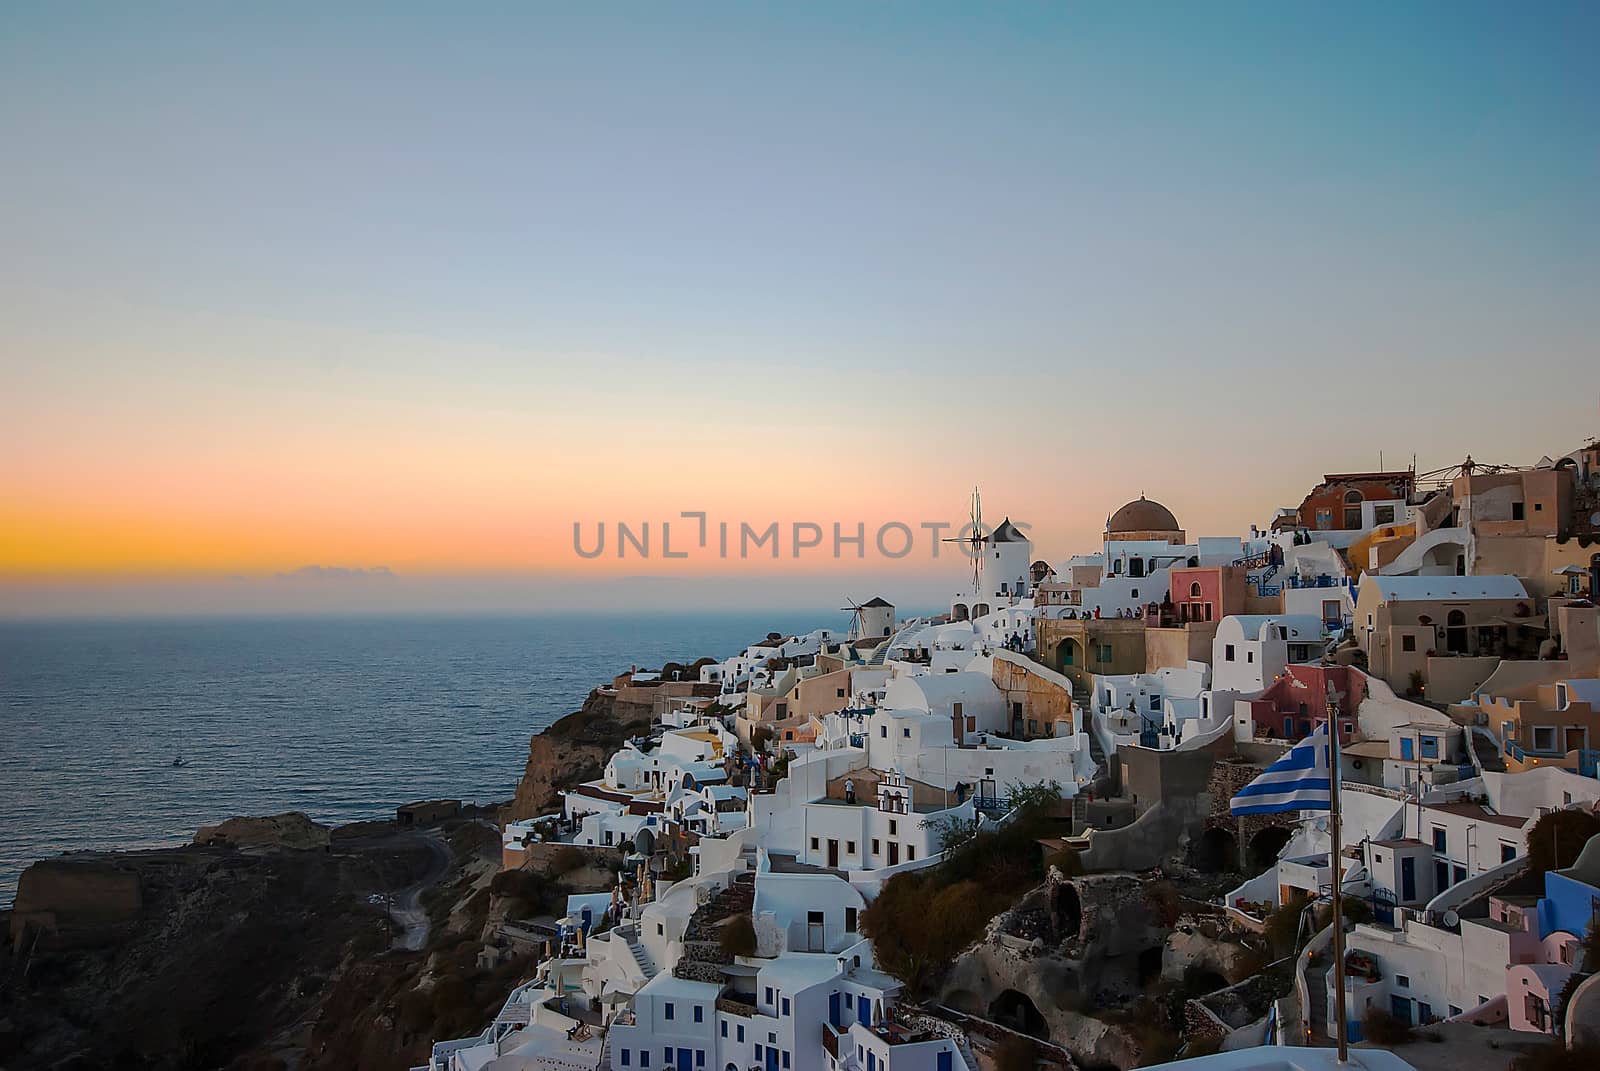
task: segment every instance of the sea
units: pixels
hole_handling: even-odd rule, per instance
[[[13,901],[18,876],[32,861],[67,851],[136,849],[188,843],[198,827],[233,816],[302,811],[318,821],[337,824],[389,816],[404,801],[442,797],[489,803],[511,798],[526,761],[529,737],[579,707],[590,690],[630,667],[732,655],[767,635],[849,625],[839,613],[816,612],[487,616],[127,619],[95,621],[0,622],[0,906]]]

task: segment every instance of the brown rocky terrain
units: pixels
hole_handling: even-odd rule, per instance
[[[529,756],[513,800],[501,811],[501,822],[531,818],[548,813],[560,805],[559,789],[600,776],[609,757],[630,736],[648,731],[651,719],[651,707],[635,703],[619,703],[608,691],[597,689],[591,692],[579,711],[562,718],[531,738]]]

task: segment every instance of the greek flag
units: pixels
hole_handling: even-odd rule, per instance
[[[1231,800],[1230,809],[1234,816],[1304,810],[1330,810],[1330,746],[1327,725],[1324,724],[1266,769]]]

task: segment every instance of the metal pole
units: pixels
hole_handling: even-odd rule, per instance
[[[1329,853],[1332,890],[1331,894],[1336,1017],[1337,1061],[1342,1065],[1348,1062],[1347,1016],[1345,982],[1345,948],[1342,911],[1342,863],[1340,793],[1341,764],[1339,744],[1338,701],[1330,681],[1328,698],[1330,763],[1330,846]]]

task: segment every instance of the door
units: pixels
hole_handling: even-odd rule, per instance
[[[1402,738],[1400,742],[1401,746],[1401,759],[1408,761],[1414,759],[1414,741],[1410,738]]]
[[[1441,861],[1436,861],[1434,865],[1435,879],[1435,895],[1447,889],[1450,885],[1448,869],[1448,865]]]
[[[888,865],[891,866],[897,865],[899,861],[899,846],[898,842],[890,841],[887,846],[888,848]]]
[[[1391,995],[1391,1011],[1396,1018],[1408,1025],[1412,1025],[1412,1017],[1411,1002],[1409,998],[1396,995]]]
[[[769,1046],[766,1050],[766,1071],[779,1071],[779,1050],[774,1047]]]
[[[953,1066],[952,1053],[947,1049],[941,1051],[937,1054],[936,1067],[936,1071],[953,1071]]]
[[[837,868],[839,861],[839,842],[835,839],[829,839],[827,843],[827,866],[830,868]]]
[[[688,1048],[678,1048],[676,1052],[676,1071],[693,1071],[693,1051]]]
[[[830,995],[829,1002],[829,1020],[830,1024],[836,1027],[840,1027],[844,1025],[841,1018],[842,1013],[841,1008],[841,995],[837,992]]]
[[[1406,857],[1401,860],[1401,902],[1410,903],[1416,899],[1415,858]]]
[[[1585,731],[1581,728],[1568,727],[1565,731],[1565,751],[1570,752],[1583,750],[1585,746]]]
[[[872,1014],[871,1001],[863,995],[857,1001],[859,1022],[864,1026],[870,1027],[872,1024]]]

